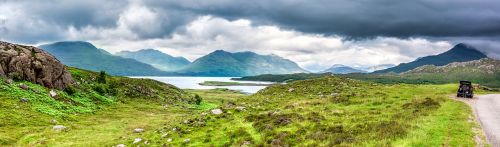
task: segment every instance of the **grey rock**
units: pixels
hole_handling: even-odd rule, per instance
[[[27,103],[29,100],[26,98],[21,98],[20,101],[24,103]]]
[[[143,140],[140,138],[135,138],[133,142],[133,144],[135,144],[141,142]]]
[[[13,82],[13,80],[11,79],[7,79],[6,78],[5,83],[10,84],[14,83]]]
[[[144,132],[144,129],[142,128],[138,128],[134,129],[135,134],[136,133],[140,133]]]
[[[168,138],[167,141],[168,142],[172,142],[172,138]]]
[[[220,109],[214,109],[210,111],[212,112],[212,114],[218,115],[223,113],[224,112]]]
[[[293,88],[289,88],[288,92],[292,92],[296,90]]]
[[[49,92],[49,96],[53,98],[54,98],[58,95],[57,94],[54,90],[50,90]]]
[[[50,88],[64,89],[70,85],[74,82],[70,74],[62,63],[53,56],[41,49],[34,47],[14,44],[0,41],[0,77],[6,77],[17,78],[39,84],[44,86]]]
[[[123,144],[119,144],[114,147],[125,147],[127,146]]]
[[[55,125],[57,126],[53,126],[53,130],[57,131],[61,131],[66,129],[66,127],[62,125]]]
[[[238,106],[234,108],[239,111],[243,111],[247,108],[242,106]]]
[[[164,138],[168,136],[170,134],[166,133],[162,135],[161,138]]]
[[[20,85],[19,83],[19,88],[23,89],[24,90],[28,90],[29,88],[26,84],[22,83]]]
[[[189,137],[188,139],[186,139],[182,142],[186,143],[189,143],[190,141]]]

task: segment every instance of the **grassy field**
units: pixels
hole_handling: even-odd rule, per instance
[[[253,95],[246,95],[239,92],[226,89],[202,90],[181,90],[169,85],[150,80],[106,76],[106,82],[99,82],[100,74],[72,68],[71,72],[79,84],[72,89],[56,90],[59,97],[53,98],[47,95],[50,90],[37,85],[20,81],[9,84],[2,81],[0,97],[0,146],[111,146],[122,144],[129,146],[236,146],[244,145],[255,146],[384,146],[475,146],[473,127],[478,125],[473,121],[468,121],[472,116],[468,105],[448,98],[455,92],[457,85],[451,84],[441,85],[379,84],[329,76],[321,78],[291,82],[285,85],[273,85]],[[55,125],[63,125],[67,128],[62,131],[55,131],[51,128]],[[30,87],[27,91],[18,87],[22,82]],[[220,109],[224,112],[218,115],[210,113],[215,109]],[[145,132],[135,133],[135,128],[142,128]],[[29,101],[22,102],[22,97]],[[137,138],[142,139],[134,144]]]
[[[382,85],[362,82],[354,80],[327,77],[318,79],[294,82],[290,84],[273,86],[254,95],[223,103],[220,107],[225,113],[218,115],[201,115],[174,126],[164,128],[163,132],[168,132],[167,138],[171,139],[152,138],[156,143],[177,146],[183,145],[196,146],[204,145],[223,146],[238,146],[242,145],[261,146],[275,145],[308,146],[450,146],[475,146],[473,127],[477,125],[474,121],[466,121],[472,117],[470,109],[466,104],[449,99],[449,95],[455,92],[456,85]],[[236,109],[244,106],[245,110]]]

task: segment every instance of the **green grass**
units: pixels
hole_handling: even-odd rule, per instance
[[[470,108],[463,103],[450,99],[449,96],[455,94],[457,85],[453,84],[437,85],[380,84],[330,76],[314,79],[297,81],[284,85],[273,85],[252,95],[243,94],[237,91],[225,89],[201,90],[181,90],[173,86],[150,80],[106,76],[106,82],[97,82],[98,73],[75,69],[71,69],[72,76],[80,83],[71,90],[57,90],[59,98],[51,98],[47,94],[50,90],[38,85],[19,81],[12,84],[0,83],[0,118],[0,146],[111,146],[119,144],[130,146],[238,146],[249,143],[253,146],[427,146],[475,146],[473,137],[478,134],[471,129],[478,124],[467,121],[472,117]],[[67,130],[58,132],[51,129],[55,124],[67,126]],[[225,112],[220,115],[213,115],[209,111],[218,108]],[[19,83],[26,83],[31,90],[23,90],[17,87]],[[134,128],[143,128],[147,131],[141,133],[133,133]],[[131,144],[136,137],[144,139],[138,144]],[[198,105],[194,95],[199,95],[202,100]],[[22,97],[29,99],[28,103],[19,102]],[[487,91],[479,90],[475,93],[492,93]],[[243,111],[235,108],[246,107]],[[187,139],[191,139],[187,144],[183,141]]]
[[[393,145],[398,146],[473,146],[476,144],[472,138],[476,135],[469,129],[476,124],[465,121],[472,117],[470,108],[465,104],[461,102],[455,101],[447,101],[441,104],[443,105],[436,112],[414,122],[417,125],[413,126],[416,127],[408,133],[407,137],[401,139],[394,142]]]
[[[99,77],[98,73],[72,68],[69,69],[76,83],[64,90],[60,90],[52,89],[58,94],[54,98],[49,96],[49,89],[39,85],[23,81],[16,81],[10,84],[6,83],[4,78],[0,80],[0,122],[0,146],[12,145],[24,142],[45,145],[52,140],[46,140],[53,136],[52,126],[59,124],[63,124],[68,125],[82,121],[88,120],[80,116],[85,115],[93,116],[97,113],[107,112],[110,107],[116,107],[122,104],[128,104],[135,105],[134,103],[140,102],[150,105],[149,107],[155,106],[170,105],[176,109],[189,106],[195,102],[194,95],[183,91],[171,85],[162,83],[152,80],[106,76],[106,82],[98,81]],[[20,84],[26,84],[30,89],[24,90],[19,87]],[[120,111],[127,112],[132,109],[129,106]],[[21,102],[21,99],[26,99],[28,102]]]
[[[409,85],[405,84],[387,85],[373,84],[354,80],[331,77],[294,82],[287,85],[278,85],[265,89],[254,95],[227,102],[221,105],[225,113],[221,115],[215,115],[201,116],[191,119],[187,125],[182,123],[175,127],[189,131],[180,131],[172,132],[168,137],[173,139],[172,143],[159,139],[160,144],[177,146],[184,145],[184,139],[191,139],[188,145],[193,146],[205,145],[212,146],[239,146],[246,142],[259,146],[285,145],[298,146],[404,146],[433,146],[437,145],[464,146],[474,145],[472,126],[474,126],[474,122],[467,121],[471,114],[470,109],[465,104],[449,99],[449,95],[454,93],[456,85]],[[247,111],[240,111],[233,109],[237,106],[245,106]],[[204,125],[197,125],[202,121]]]

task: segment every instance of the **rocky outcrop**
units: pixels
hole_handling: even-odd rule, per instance
[[[44,86],[50,88],[64,89],[74,82],[70,74],[67,70],[65,66],[54,57],[48,53],[36,47],[19,45],[0,41],[0,76],[17,79],[24,80],[43,85]]]

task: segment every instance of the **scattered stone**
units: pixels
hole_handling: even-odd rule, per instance
[[[123,144],[119,144],[114,147],[125,147],[127,146]]]
[[[28,90],[29,88],[26,84],[22,83],[20,85],[19,83],[19,88],[23,89],[24,90]]]
[[[5,83],[10,84],[14,83],[13,82],[13,80],[11,79],[7,79],[6,78]]]
[[[224,112],[220,109],[214,109],[210,111],[212,112],[212,114],[218,115],[223,113]]]
[[[54,98],[58,95],[57,94],[54,90],[50,90],[49,92],[49,96],[53,98]]]
[[[174,127],[173,129],[172,127],[172,131],[176,131],[178,129]]]
[[[54,119],[52,119],[51,122],[53,124],[58,124],[58,121]]]
[[[166,133],[162,135],[161,138],[164,138],[168,136],[170,134]]]
[[[140,138],[135,138],[133,142],[133,144],[135,144],[141,142],[143,140]]]
[[[244,141],[242,145],[240,146],[243,147],[247,147],[251,145],[251,142],[249,141]]]
[[[296,89],[292,88],[291,88],[287,91],[290,92],[292,92]]]
[[[135,134],[136,133],[140,133],[144,132],[144,129],[142,128],[138,128],[134,129]]]
[[[145,142],[144,140],[144,144],[147,145],[150,143],[146,140]]]
[[[166,105],[163,105],[163,109],[167,109],[168,108],[168,104],[164,104]]]
[[[331,96],[338,96],[338,93],[332,93]]]
[[[239,111],[243,111],[247,108],[240,106],[235,107],[235,109]]]
[[[61,131],[66,129],[66,127],[62,125],[55,125],[57,126],[53,126],[53,130],[57,131]]]
[[[172,138],[168,138],[167,141],[168,142],[172,142]]]
[[[29,100],[26,98],[21,98],[20,101],[24,103],[27,103]]]
[[[189,143],[190,141],[189,137],[188,139],[186,139],[182,142],[186,143]]]
[[[204,112],[200,114],[202,115],[200,116],[204,116],[209,115],[205,112]]]

